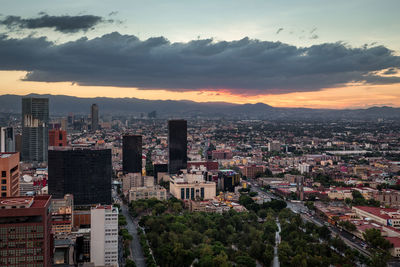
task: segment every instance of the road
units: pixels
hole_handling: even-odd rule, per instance
[[[280,265],[278,253],[278,246],[280,243],[281,238],[280,237],[281,228],[280,225],[278,218],[276,221],[278,227],[278,231],[276,233],[276,241],[274,249],[274,252],[273,265],[271,266],[276,267],[280,267]]]
[[[145,259],[143,255],[142,248],[140,244],[139,238],[137,230],[137,224],[133,219],[129,213],[129,210],[127,206],[123,202],[120,198],[115,190],[113,190],[112,193],[113,198],[114,202],[120,204],[121,208],[121,213],[125,216],[127,223],[126,228],[131,235],[132,235],[133,239],[131,242],[131,255],[137,267],[146,267]]]
[[[142,250],[140,243],[139,238],[137,231],[137,226],[135,222],[133,220],[129,213],[127,206],[123,204],[122,206],[121,204],[122,213],[126,218],[127,223],[126,228],[129,232],[132,235],[133,239],[131,242],[131,248],[133,259],[136,264],[137,267],[145,267],[146,265]]]

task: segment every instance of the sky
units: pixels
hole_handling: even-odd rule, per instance
[[[193,1],[189,0],[103,1],[96,0],[62,1],[0,0],[0,94],[16,94],[23,95],[31,93],[71,95],[81,97],[134,97],[144,99],[154,99],[190,100],[199,102],[222,101],[237,103],[263,103],[278,107],[332,108],[367,108],[373,106],[389,106],[400,107],[400,33],[400,2],[396,0],[354,0],[350,1],[290,0],[281,1],[263,0],[213,0]]]

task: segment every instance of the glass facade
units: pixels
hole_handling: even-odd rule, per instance
[[[49,107],[49,98],[22,98],[22,150],[21,157],[22,161],[33,162],[47,162],[48,140]]]
[[[91,127],[92,131],[95,131],[99,129],[99,109],[97,104],[92,104],[91,109]]]
[[[85,150],[49,150],[48,182],[49,192],[55,198],[63,198],[65,194],[74,194],[74,205],[84,205],[100,203],[101,204],[111,204],[111,179],[112,175],[111,158],[111,149],[95,150],[83,149]]]
[[[126,135],[128,136],[123,136],[123,171],[127,173],[133,173],[142,172],[142,136],[140,135]]]
[[[169,120],[168,123],[168,155],[169,159],[168,166],[168,170],[170,174],[176,174],[179,170],[183,169],[187,169],[187,120]]]

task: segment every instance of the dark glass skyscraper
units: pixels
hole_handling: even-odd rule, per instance
[[[97,104],[92,104],[91,109],[91,127],[92,131],[95,131],[99,129],[99,109]]]
[[[187,120],[169,120],[168,123],[168,154],[169,158],[168,165],[168,172],[171,174],[176,174],[179,170],[187,168]]]
[[[33,162],[47,162],[48,140],[49,107],[49,98],[22,98],[22,153],[21,155],[22,161]]]
[[[111,204],[111,179],[112,175],[111,158],[111,149],[98,150],[82,149],[70,149],[66,150],[61,148],[54,148],[54,150],[49,150],[48,183],[49,193],[55,198],[63,198],[65,194],[74,194],[74,205],[84,205],[101,203],[102,204]]]
[[[142,172],[142,136],[140,135],[127,135],[123,136],[123,171],[126,173],[133,173]]]

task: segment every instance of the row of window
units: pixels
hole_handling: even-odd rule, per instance
[[[43,262],[44,257],[42,255],[36,255],[38,256],[33,256],[9,257],[2,257],[0,258],[0,262],[6,264],[17,264],[21,262]]]
[[[195,193],[194,188],[181,188],[181,199],[190,199],[194,200],[195,198]],[[204,190],[203,186],[200,190],[200,197],[203,198],[204,198]],[[199,192],[198,188],[196,191],[197,195]],[[185,194],[186,191],[186,196]]]
[[[7,233],[8,231],[9,235],[11,233],[17,233],[34,232],[39,232],[39,233],[43,232],[43,226],[39,225],[35,226],[22,226],[14,227],[0,228],[0,234]]]

